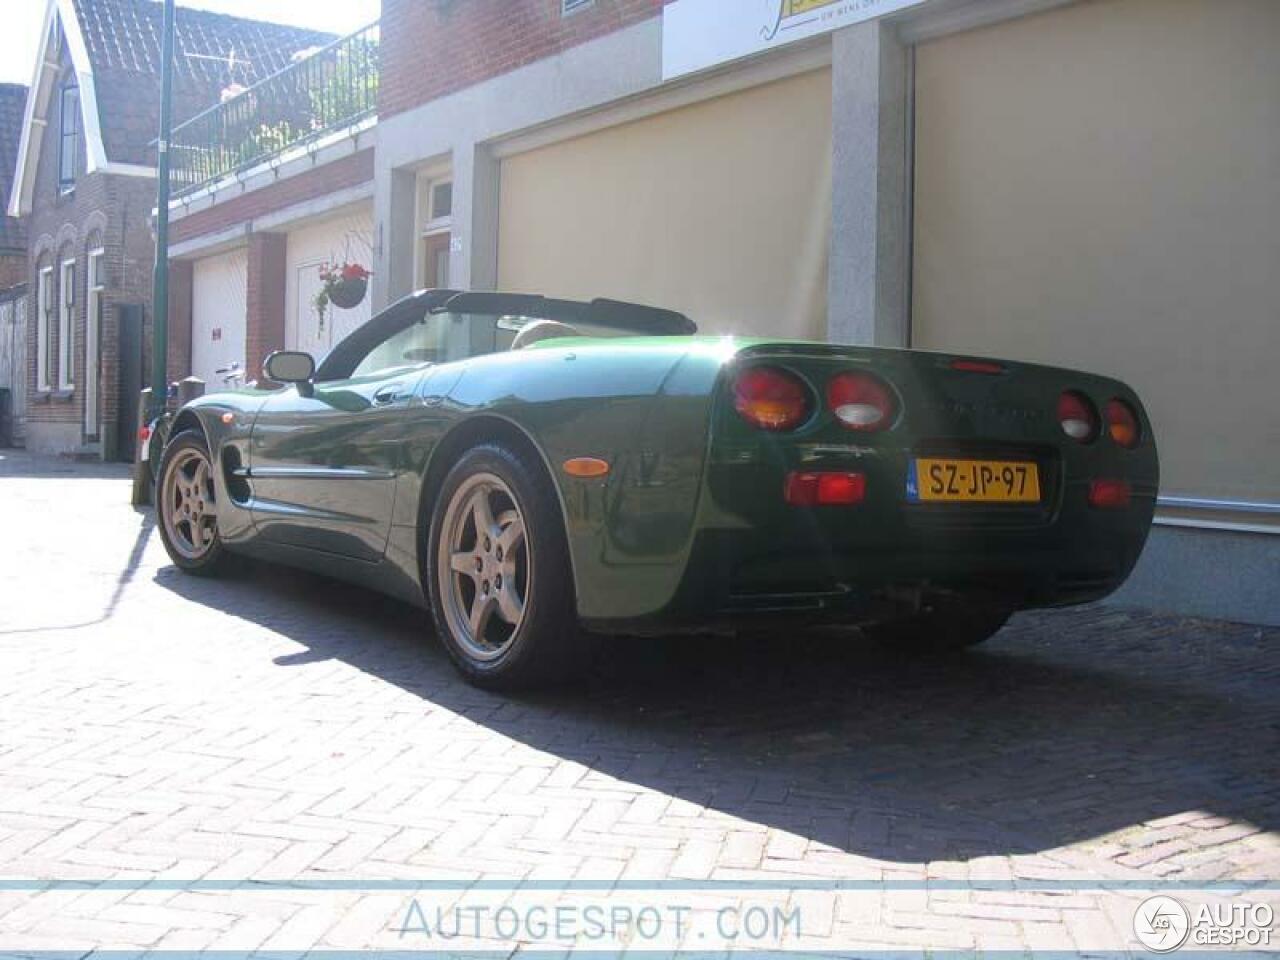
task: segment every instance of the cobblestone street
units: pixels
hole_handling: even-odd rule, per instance
[[[853,632],[829,631],[741,640],[620,641],[602,654],[589,682],[558,692],[510,699],[477,691],[459,681],[419,611],[322,578],[255,564],[222,581],[184,577],[168,564],[148,510],[130,508],[126,470],[2,451],[0,472],[0,875],[7,880],[179,881],[171,886],[62,897],[0,886],[0,951],[110,946],[298,950],[379,943],[390,904],[349,896],[326,905],[240,892],[218,898],[180,887],[187,881],[369,880],[758,882],[780,888],[805,880],[869,881],[874,894],[849,906],[819,884],[793,895],[813,920],[812,936],[884,949],[1083,949],[1104,939],[1132,946],[1129,913],[1074,887],[1105,881],[1128,885],[1262,883],[1280,875],[1280,631],[1240,624],[1172,619],[1104,607],[1020,615],[991,642],[963,657],[923,663],[866,647]],[[968,890],[967,881],[993,881],[992,890]],[[1018,890],[1022,879],[1050,888]]]

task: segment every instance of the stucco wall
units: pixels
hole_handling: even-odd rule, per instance
[[[1157,429],[1165,494],[1280,501],[1280,414],[1274,370],[1280,349],[1280,8],[1275,0],[1097,0],[924,44],[917,51],[913,345],[1059,363],[1116,375],[1130,382],[1146,400]]]

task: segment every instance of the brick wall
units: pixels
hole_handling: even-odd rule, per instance
[[[26,251],[14,253],[0,253],[0,291],[26,282],[28,269]]]
[[[286,311],[286,253],[287,235],[280,233],[253,233],[249,237],[246,309],[246,379],[261,379],[262,363],[270,352],[283,348],[285,337]]]
[[[379,90],[379,116],[384,118],[560,52],[581,43],[656,16],[668,0],[597,0],[588,7],[563,17],[559,0],[383,0],[381,23],[381,78]]]
[[[104,427],[115,422],[119,399],[119,346],[116,309],[120,304],[143,303],[147,326],[144,336],[144,354],[150,338],[151,292],[154,246],[148,218],[155,202],[155,182],[152,178],[83,173],[85,165],[83,137],[81,143],[80,174],[72,191],[64,194],[58,184],[57,98],[55,96],[37,163],[31,215],[28,220],[28,254],[26,277],[31,289],[28,299],[28,442],[38,446],[41,426],[83,424],[88,250],[100,246],[105,249],[99,367],[100,421]],[[54,266],[54,304],[61,297],[59,263],[65,258],[76,259],[71,363],[75,388],[67,393],[37,390],[38,330],[38,272],[45,264]],[[59,350],[56,307],[51,321],[50,356],[56,359]],[[57,88],[72,75],[65,53]],[[144,355],[144,371],[148,370],[149,359]]]
[[[167,369],[169,382],[187,377],[191,372],[192,320],[193,302],[193,261],[170,261],[168,285],[167,340]]]
[[[170,242],[175,244],[207,234],[212,234],[250,221],[254,218],[372,180],[374,172],[374,150],[367,149],[273,184],[218,203],[214,206],[174,221],[170,231]]]

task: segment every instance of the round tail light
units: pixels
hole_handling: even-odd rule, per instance
[[[886,429],[893,424],[896,411],[896,403],[893,392],[885,382],[870,374],[858,372],[840,373],[829,381],[826,392],[827,405],[842,425],[849,429],[866,432],[874,432]]]
[[[1067,391],[1060,395],[1057,406],[1057,416],[1063,432],[1072,439],[1081,443],[1089,443],[1097,437],[1099,426],[1099,416],[1093,404],[1084,394],[1074,391]]]
[[[745,370],[735,379],[733,388],[734,406],[739,415],[754,426],[771,431],[786,431],[794,429],[807,420],[810,412],[810,394],[804,383],[796,376],[778,368],[762,366]]]
[[[1116,398],[1107,403],[1105,410],[1109,434],[1113,441],[1125,448],[1132,449],[1138,445],[1140,438],[1140,428],[1137,416],[1131,406],[1124,401]]]

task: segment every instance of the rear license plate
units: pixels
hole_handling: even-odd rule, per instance
[[[1039,503],[1041,496],[1037,464],[1025,461],[981,460],[938,458],[917,458],[910,462],[907,483],[907,500],[916,502]]]

